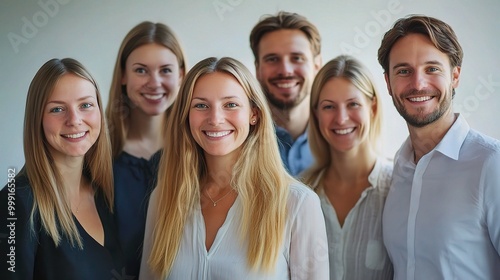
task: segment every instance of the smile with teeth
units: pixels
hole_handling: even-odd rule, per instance
[[[354,128],[348,128],[344,129],[334,130],[334,131],[336,134],[345,135],[350,133],[354,131]]]
[[[422,96],[420,97],[416,97],[408,98],[410,101],[415,102],[420,102],[427,101],[433,98],[429,96]]]
[[[232,132],[230,131],[215,131],[213,132],[205,131],[205,134],[210,137],[223,137],[230,134]]]
[[[80,132],[82,133],[71,134],[61,135],[66,138],[70,138],[75,139],[80,138],[84,136],[86,132]]]
[[[297,83],[293,82],[288,82],[290,83],[276,83],[275,85],[279,88],[283,88],[285,89],[294,87]]]
[[[144,92],[143,96],[147,99],[153,100],[157,100],[161,99],[164,95],[165,94],[145,94]]]

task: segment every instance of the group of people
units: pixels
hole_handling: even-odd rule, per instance
[[[15,251],[0,272],[0,279],[417,279],[499,279],[500,268],[500,142],[471,129],[462,115],[453,112],[452,100],[459,83],[463,52],[452,27],[438,19],[416,14],[399,19],[384,36],[377,54],[394,106],[407,123],[409,136],[391,161],[380,154],[383,114],[380,96],[369,70],[353,56],[341,55],[322,65],[321,38],[317,28],[301,14],[282,12],[262,18],[250,32],[250,45],[255,58],[255,76],[238,60],[228,57],[202,59],[189,70],[179,40],[167,25],[143,21],[128,32],[119,49],[106,110],[96,82],[80,62],[70,58],[49,60],[38,70],[28,90],[24,124],[25,167],[0,192],[1,203],[15,206],[0,210],[0,219],[15,223],[14,243],[1,239],[2,253]],[[3,227],[0,232],[10,237],[10,228]]]

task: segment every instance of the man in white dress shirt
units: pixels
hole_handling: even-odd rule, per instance
[[[425,16],[413,15],[398,20],[384,36],[378,54],[378,59],[384,70],[389,93],[397,110],[407,123],[409,136],[396,155],[392,184],[385,205],[383,217],[384,242],[394,266],[395,279],[500,279],[500,141],[484,135],[470,128],[463,116],[453,112],[452,102],[459,80],[463,54],[462,49],[452,28],[440,20]]]

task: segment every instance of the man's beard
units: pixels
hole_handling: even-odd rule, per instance
[[[270,104],[274,107],[278,109],[286,111],[291,109],[302,103],[307,96],[308,95],[301,92],[295,98],[286,100],[286,101],[283,100],[275,97],[267,88],[263,88],[267,99]]]
[[[450,108],[451,104],[452,98],[445,97],[442,102],[443,103],[438,104],[438,108],[431,113],[427,115],[420,115],[423,109],[418,109],[418,115],[413,115],[409,114],[401,101],[397,101],[393,98],[393,102],[396,108],[399,113],[405,120],[408,124],[414,127],[423,127],[434,122],[443,116],[446,111]],[[403,100],[409,97],[414,96],[434,96],[434,98],[438,98],[440,96],[440,92],[436,90],[418,90],[412,89],[402,94],[400,100]]]

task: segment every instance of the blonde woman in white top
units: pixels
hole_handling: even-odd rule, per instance
[[[166,121],[165,138],[167,143],[160,163],[158,184],[151,197],[146,225],[143,256],[139,279],[328,279],[328,256],[326,230],[318,196],[308,188],[291,177],[285,170],[281,162],[272,120],[264,95],[255,79],[244,65],[231,58],[209,58],[201,61],[190,70],[181,87],[179,97]]]
[[[309,123],[309,137],[312,152],[316,159],[316,164],[304,174],[305,182],[314,188],[320,197],[326,224],[329,245],[330,279],[392,279],[393,270],[382,240],[382,212],[390,183],[393,163],[378,154],[382,117],[381,103],[368,70],[357,60],[349,56],[339,56],[327,63],[318,73],[313,84],[311,95],[311,117]]]

